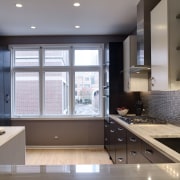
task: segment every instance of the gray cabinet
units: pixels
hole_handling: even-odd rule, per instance
[[[3,48],[0,48],[0,82],[0,125],[8,125],[10,124],[11,110],[11,105],[10,98],[11,90],[10,86],[11,82],[10,65],[10,53],[7,49]]]
[[[180,90],[180,60],[179,62],[180,57],[180,53],[179,49],[180,43],[180,20],[178,16],[180,12],[180,0],[162,0],[151,12],[151,82],[151,90]]]
[[[128,131],[127,134],[127,160],[128,164],[146,163],[149,163],[149,161],[142,153],[142,140],[136,136],[132,133]]]
[[[126,150],[126,141],[127,143],[126,136],[126,129],[117,123],[116,128],[115,144],[116,156],[116,164],[123,164],[127,163]]]
[[[160,152],[129,131],[118,123],[112,119],[110,117],[109,128],[109,139],[108,143],[109,145],[107,149],[106,150],[108,151],[110,158],[114,164],[133,164],[154,163],[173,163],[173,161],[168,158]]]
[[[144,156],[145,157],[149,160],[150,163],[172,163],[173,161],[168,158],[158,151],[148,144],[142,141],[142,153]]]
[[[104,120],[104,148],[108,151],[109,151],[110,141],[109,137],[110,138],[109,136],[110,132],[109,132],[110,130],[110,126],[108,121]]]

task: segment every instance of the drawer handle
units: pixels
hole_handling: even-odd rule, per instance
[[[118,142],[123,142],[125,140],[122,138],[118,138],[118,140],[117,138]]]
[[[118,158],[119,163],[120,162],[123,162],[123,158]]]
[[[136,142],[138,140],[135,138],[131,137],[130,140],[132,142]]]
[[[118,131],[123,131],[125,129],[121,128],[118,128]]]
[[[110,130],[111,134],[112,133],[116,132],[114,130]]]
[[[146,149],[145,152],[145,154],[149,155],[153,155],[153,150],[149,149]]]
[[[131,151],[130,154],[132,156],[136,156],[137,152],[135,151]]]
[[[115,122],[114,121],[110,121],[110,124],[114,124]]]

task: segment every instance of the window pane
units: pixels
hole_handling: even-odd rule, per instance
[[[69,51],[67,50],[45,50],[45,66],[65,66],[69,65]]]
[[[75,50],[75,66],[79,66],[94,65],[99,65],[99,51],[97,50]]]
[[[29,73],[21,72],[17,72],[19,73],[15,73],[15,113],[21,115],[35,115],[39,114],[39,73],[35,72],[27,72]]]
[[[39,64],[39,51],[37,50],[16,50],[15,53],[15,66],[38,66]]]
[[[75,75],[75,114],[78,115],[99,115],[99,72],[76,72]]]
[[[68,98],[69,86],[69,82],[68,73],[64,72],[46,72],[45,75],[45,114],[50,114],[59,115],[68,114],[68,104],[69,96]]]

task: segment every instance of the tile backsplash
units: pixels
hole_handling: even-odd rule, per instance
[[[151,117],[156,117],[161,119],[166,120],[170,123],[177,124],[179,125],[180,123],[180,91],[154,91],[150,92],[141,92],[141,98],[143,102],[145,111],[145,115],[146,114]]]

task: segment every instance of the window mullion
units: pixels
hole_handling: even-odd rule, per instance
[[[44,82],[44,78],[43,63],[44,58],[43,53],[44,55],[43,50],[44,49],[40,48],[39,53],[39,96],[40,112],[40,116],[43,116],[44,104],[44,84],[45,86]]]

